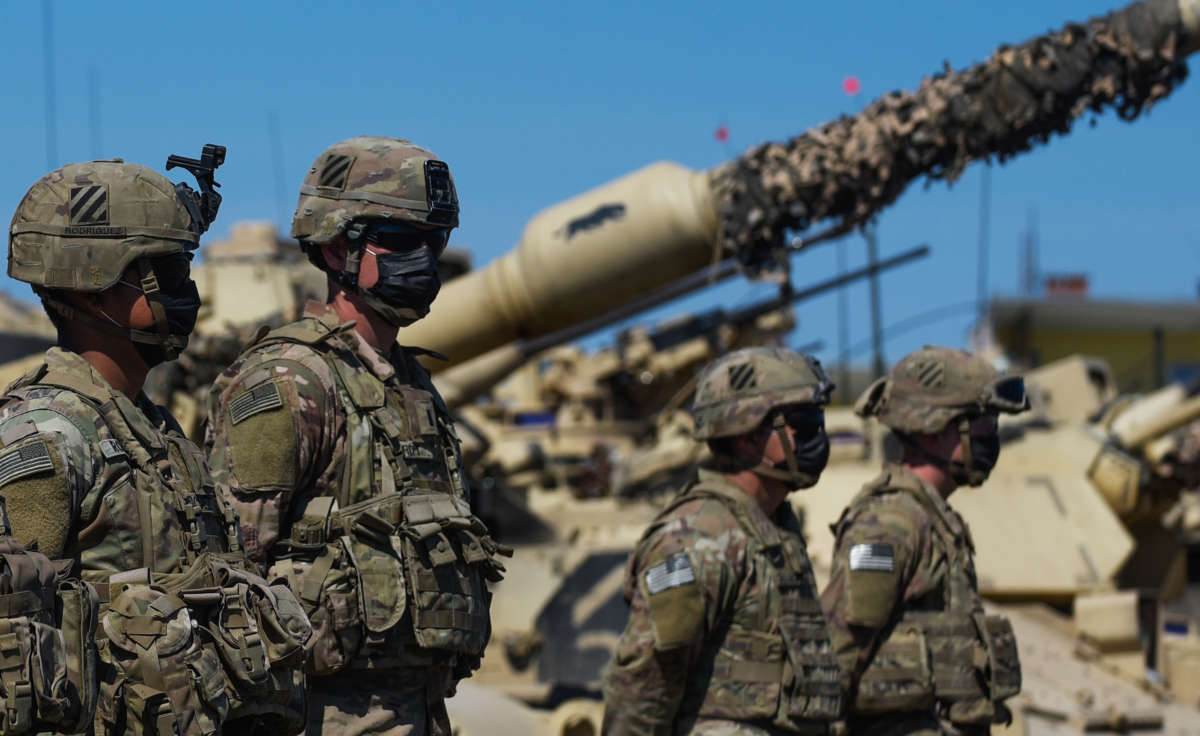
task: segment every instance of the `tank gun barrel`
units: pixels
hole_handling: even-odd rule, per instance
[[[485,393],[535,355],[543,351],[574,340],[634,314],[667,301],[662,295],[678,295],[682,288],[691,286],[695,279],[688,277],[632,304],[590,321],[529,340],[518,340],[436,374],[434,381],[448,407],[453,410]],[[687,331],[688,336],[706,333],[721,324],[741,325],[769,313],[828,292],[850,283],[924,257],[929,254],[929,246],[922,245],[864,267],[840,275],[799,290],[788,289],[778,296],[731,311],[717,309],[670,330],[672,334],[656,333],[651,337],[660,348],[681,341],[676,329]]]
[[[520,245],[488,266],[448,284],[428,317],[403,331],[401,342],[434,348],[459,363],[517,339],[528,339],[577,324],[729,257],[753,274],[781,264],[788,230],[803,234],[818,223],[831,222],[840,230],[868,221],[919,178],[954,180],[972,160],[1015,157],[1057,133],[1067,133],[1077,117],[1113,106],[1122,119],[1133,120],[1186,79],[1185,57],[1200,48],[1200,0],[1144,0],[1082,23],[1072,23],[1016,46],[1002,46],[987,60],[961,71],[946,70],[923,81],[916,91],[885,94],[854,116],[843,116],[784,142],[763,144],[708,172],[696,172],[672,163],[657,163],[541,212],[528,223]]]

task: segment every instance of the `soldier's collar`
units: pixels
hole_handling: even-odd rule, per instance
[[[915,494],[921,494],[954,530],[961,530],[961,525],[958,521],[957,515],[937,489],[920,478],[908,468],[899,463],[886,463],[885,469],[889,486],[903,489]]]
[[[327,304],[310,300],[305,305],[303,316],[317,320],[331,331],[341,332],[345,342],[368,367],[376,377],[385,382],[395,374],[395,369],[387,357],[383,356],[361,337],[353,328],[355,324],[355,320],[343,320],[332,307]]]

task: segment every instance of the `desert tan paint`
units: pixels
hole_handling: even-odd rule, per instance
[[[434,365],[435,370],[473,357],[518,338],[547,333],[599,315],[700,269],[712,261],[718,226],[707,174],[661,161],[538,213],[529,223],[518,246],[484,268],[447,283],[432,308],[430,317],[400,331],[400,343],[433,348],[450,356],[451,362]]]

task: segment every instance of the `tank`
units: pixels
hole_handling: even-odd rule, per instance
[[[1171,92],[1187,76],[1183,59],[1200,45],[1200,12],[1197,0],[1146,0],[1017,45],[1001,47],[986,61],[962,71],[947,70],[924,80],[915,92],[893,92],[872,102],[860,113],[826,123],[785,142],[759,145],[732,161],[707,171],[693,171],[674,163],[659,162],[542,211],[528,223],[521,241],[508,253],[444,289],[428,317],[403,330],[400,342],[432,348],[450,357],[449,364],[429,363],[434,372],[520,339],[532,338],[590,319],[716,263],[731,260],[749,274],[771,273],[787,260],[783,254],[860,225],[894,201],[916,179],[953,181],[972,160],[1013,157],[1068,130],[1079,116],[1112,107],[1129,121]],[[787,242],[785,232],[800,233]]]

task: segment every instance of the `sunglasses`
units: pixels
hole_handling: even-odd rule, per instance
[[[444,228],[420,228],[401,223],[390,223],[388,224],[370,224],[363,231],[363,235],[368,243],[393,252],[404,252],[414,250],[427,244],[439,258],[448,244],[450,229]]]
[[[788,408],[781,411],[784,422],[794,431],[797,437],[806,439],[814,437],[825,431],[825,416],[823,410],[810,408]]]

